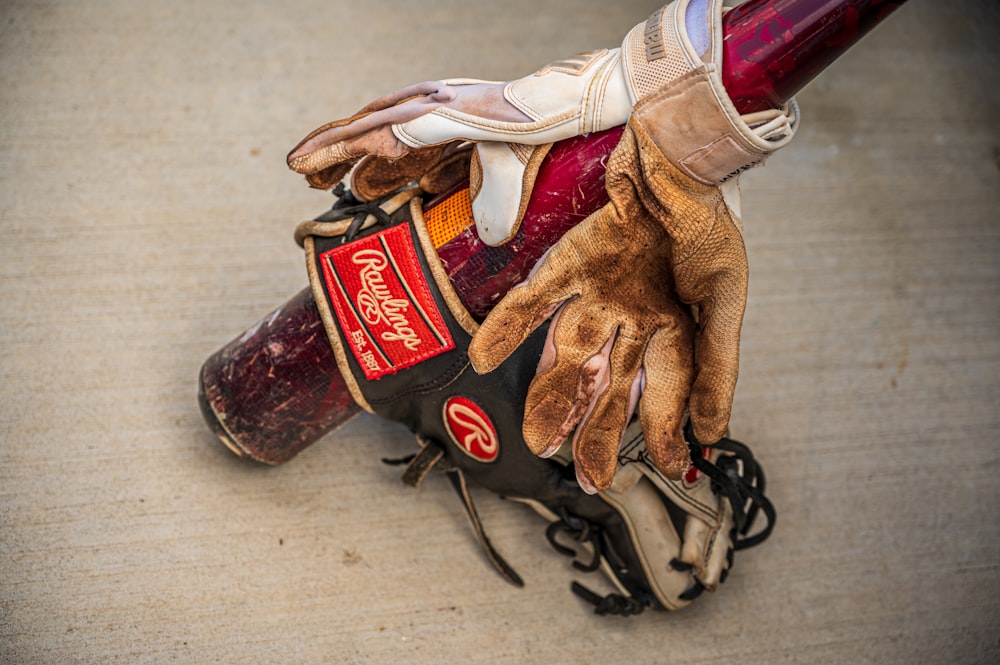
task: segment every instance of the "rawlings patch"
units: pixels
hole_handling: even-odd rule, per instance
[[[495,461],[499,452],[499,441],[494,425],[484,411],[474,402],[464,397],[457,396],[449,399],[444,405],[443,418],[448,434],[456,445],[464,452],[478,461],[487,463]]]
[[[407,225],[400,225],[322,253],[319,258],[327,288],[341,329],[349,347],[368,380],[375,380],[424,361],[454,348],[454,342],[438,309],[424,276]]]

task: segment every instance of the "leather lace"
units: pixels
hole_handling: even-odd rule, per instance
[[[727,453],[719,456],[715,464],[703,457],[703,446],[695,439],[690,422],[685,431],[693,465],[710,479],[714,491],[729,501],[733,511],[734,525],[732,535],[733,549],[726,554],[729,566],[733,564],[733,550],[741,550],[758,545],[768,538],[772,532],[776,521],[776,510],[764,494],[766,481],[763,471],[746,445],[726,437],[712,446]],[[585,566],[575,559],[573,566],[583,571],[591,571],[599,568],[602,551],[606,555],[613,552],[609,542],[602,542],[599,527],[564,511],[559,521],[552,522],[545,533],[550,543],[559,553],[576,557],[578,552],[559,543],[555,537],[562,533],[571,535],[576,541],[590,543],[593,548],[593,561]],[[640,613],[653,603],[647,592],[639,592],[629,596],[613,593],[602,597],[576,581],[570,587],[575,594],[593,605],[595,613],[628,616]],[[683,601],[693,601],[706,590],[701,580],[696,580],[678,597]],[[669,564],[676,571],[688,571],[693,567],[675,558]],[[751,535],[756,519],[762,513],[766,520],[762,528]],[[728,574],[728,568],[722,572],[720,581],[724,582]],[[622,570],[617,562],[609,561],[615,570]]]

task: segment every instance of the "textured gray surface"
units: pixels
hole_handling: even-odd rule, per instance
[[[480,507],[494,541],[528,582],[524,591],[509,587],[485,565],[451,491],[440,478],[410,491],[377,458],[411,450],[407,433],[365,415],[279,469],[258,468],[237,462],[205,429],[195,403],[197,368],[208,355],[306,284],[291,229],[329,204],[283,167],[284,152],[308,131],[399,85],[441,76],[514,77],[565,54],[616,43],[656,2],[323,2],[12,2],[0,5],[0,618],[0,661],[7,663],[268,662],[309,663],[729,663],[995,663],[1000,657],[1000,557],[998,459],[1000,432],[1000,64],[995,43],[1000,21],[992,2],[914,0],[801,94],[802,134],[765,169],[746,176],[743,189],[752,283],[732,433],[753,445],[768,469],[780,523],[771,541],[742,555],[724,589],[680,614],[649,614],[627,621],[593,617],[567,590],[575,572],[545,544],[538,521],[526,511],[483,495]]]

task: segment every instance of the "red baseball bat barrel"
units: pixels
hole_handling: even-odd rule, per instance
[[[723,52],[723,80],[728,93],[742,114],[780,107],[854,44],[907,0],[750,0],[726,13],[723,18],[724,47]]]
[[[203,365],[200,377],[199,400],[204,418],[216,435],[237,455],[272,464],[286,461],[360,412],[349,392],[338,368],[314,299],[308,287],[211,356]]]
[[[199,399],[206,422],[228,447],[239,455],[270,464],[283,463],[361,411],[352,400],[336,364],[315,302],[308,288],[208,358],[201,370]],[[723,81],[737,108],[744,113],[779,107],[906,0],[751,0],[727,12],[723,19]],[[603,185],[604,164],[622,132],[621,127],[557,143],[543,162],[518,237],[500,248],[485,246],[474,232],[462,234],[437,248],[457,293],[473,316],[481,320],[510,288],[524,279],[542,254],[570,228],[609,201]],[[429,219],[436,202],[427,205]]]

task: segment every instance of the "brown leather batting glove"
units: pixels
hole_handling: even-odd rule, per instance
[[[688,407],[697,438],[712,443],[722,438],[728,423],[738,370],[739,337],[747,287],[747,264],[742,235],[718,187],[706,185],[681,172],[666,159],[640,123],[633,118],[609,162],[606,181],[611,202],[570,231],[549,252],[529,280],[511,290],[485,320],[468,351],[477,372],[490,372],[512,353],[543,320],[553,317],[547,347],[527,396],[523,433],[529,449],[543,456],[553,454],[571,434],[578,479],[587,491],[607,490],[613,480],[621,437],[637,402],[651,460],[665,476],[677,480],[691,464],[681,429]],[[687,305],[696,305],[700,333],[696,343],[693,313]]]

